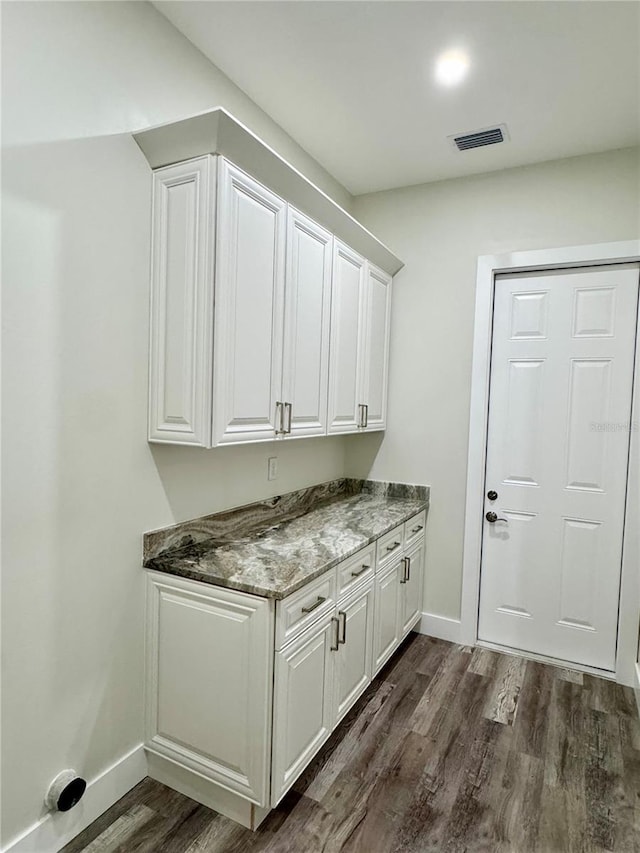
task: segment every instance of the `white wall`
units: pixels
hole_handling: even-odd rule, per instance
[[[62,769],[72,767],[89,779],[141,741],[143,620],[141,535],[144,530],[340,476],[344,469],[344,439],[311,440],[205,452],[188,448],[150,447],[146,442],[150,170],[128,131],[220,105],[227,107],[344,203],[348,195],[147,3],[74,3],[11,3],[3,5],[3,132],[7,147],[3,154],[3,536],[2,835],[4,843],[33,824],[43,814],[42,799],[50,780]],[[267,457],[276,452],[280,461],[280,480],[267,482]]]
[[[395,280],[390,367],[388,428],[383,440],[376,436],[349,439],[347,455],[350,474],[428,483],[432,486],[424,610],[440,615],[459,619],[476,265],[478,255],[638,238],[640,234],[640,150],[628,149],[591,156],[579,157],[501,172],[357,197],[353,214],[397,252],[407,265]]]

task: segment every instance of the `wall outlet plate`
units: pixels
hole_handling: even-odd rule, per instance
[[[268,480],[273,480],[277,479],[278,475],[278,457],[273,456],[268,459]]]

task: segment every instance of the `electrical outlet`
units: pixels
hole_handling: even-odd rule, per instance
[[[268,459],[268,480],[273,480],[277,479],[278,475],[278,457],[273,456]]]

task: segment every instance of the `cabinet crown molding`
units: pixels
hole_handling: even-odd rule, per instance
[[[391,276],[395,274],[405,265],[394,253],[338,204],[244,125],[222,108],[217,108],[180,121],[162,125],[133,134],[135,140],[153,169],[210,154],[219,154],[247,172],[324,227]]]

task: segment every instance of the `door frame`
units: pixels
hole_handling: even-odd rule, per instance
[[[482,256],[478,257],[470,411],[467,482],[465,516],[461,613],[461,643],[474,646],[477,642],[484,499],[484,491],[495,276],[499,274],[584,267],[621,263],[640,262],[640,240],[636,240]],[[640,614],[640,535],[632,520],[640,515],[640,429],[631,429],[623,548],[618,635],[615,678],[620,683],[636,687]],[[633,382],[631,423],[635,425],[640,419],[640,321],[636,330],[636,353]]]

